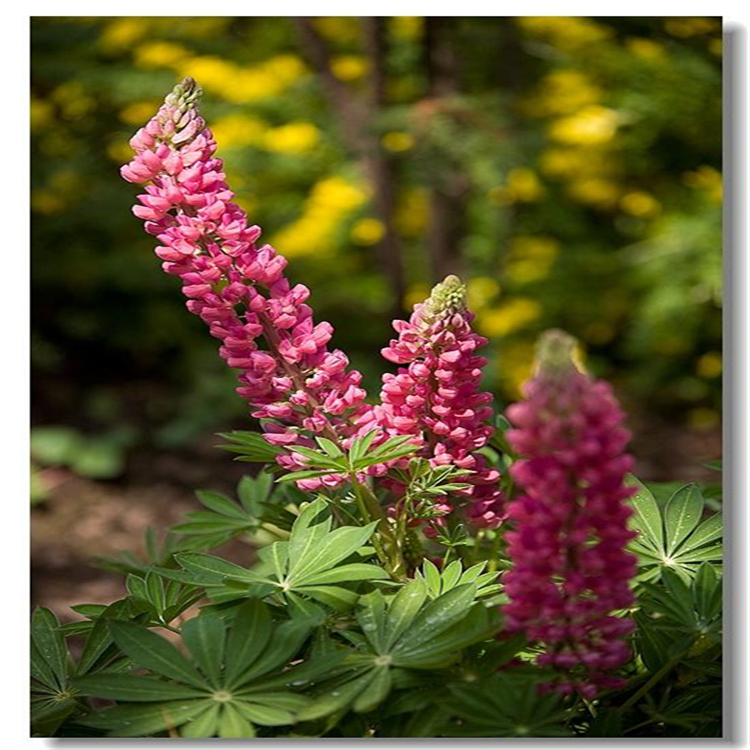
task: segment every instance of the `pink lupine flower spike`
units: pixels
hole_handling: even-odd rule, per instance
[[[360,372],[348,369],[348,359],[342,351],[327,349],[333,331],[329,322],[314,323],[311,308],[306,303],[310,291],[301,284],[292,286],[283,274],[287,261],[268,244],[259,244],[261,228],[249,225],[245,214],[232,200],[234,195],[226,183],[221,159],[215,158],[216,142],[196,108],[202,91],[191,77],[177,85],[154,117],[129,141],[136,155],[120,172],[129,182],[148,183],[132,212],[145,221],[145,229],[162,243],[155,250],[166,272],[180,277],[188,309],[202,319],[221,343],[220,354],[230,367],[240,370],[238,392],[254,409],[251,415],[264,420],[265,439],[290,450],[277,458],[280,464],[292,470],[305,466],[305,459],[293,451],[295,445],[313,446],[312,436],[323,435],[343,445],[358,433],[358,421],[367,410]],[[346,477],[331,475],[299,483],[309,489],[341,483]],[[257,342],[266,341],[262,350]]]
[[[513,568],[504,575],[505,590],[511,602],[503,607],[508,631],[525,631],[531,641],[542,643],[546,650],[536,663],[554,667],[561,676],[545,687],[564,694],[577,692],[586,698],[594,698],[600,689],[620,687],[624,681],[608,673],[628,660],[630,651],[622,639],[632,631],[633,621],[611,614],[631,607],[634,598],[628,583],[635,572],[635,557],[624,549],[634,534],[626,526],[632,511],[626,502],[634,490],[624,484],[625,475],[632,468],[632,458],[624,452],[630,435],[623,426],[624,417],[607,383],[594,380],[575,366],[573,356],[576,340],[561,331],[549,331],[541,338],[536,376],[525,385],[525,400],[508,407],[507,415],[514,428],[506,433],[511,446],[522,457],[510,469],[523,494],[509,504],[508,514],[516,529],[505,533]]]
[[[400,365],[396,374],[384,374],[380,405],[374,408],[372,418],[390,435],[413,435],[422,455],[434,466],[452,464],[467,471],[464,481],[471,485],[460,500],[470,521],[479,526],[496,527],[503,518],[504,498],[499,489],[499,474],[478,451],[486,445],[494,430],[489,423],[492,415],[491,394],[479,391],[482,369],[487,361],[475,352],[488,341],[471,330],[474,315],[466,308],[464,287],[456,276],[448,276],[443,282],[435,286],[429,298],[423,303],[416,305],[409,321],[394,321],[393,327],[400,336],[381,352],[385,358]],[[446,515],[455,509],[447,501],[439,511]]]

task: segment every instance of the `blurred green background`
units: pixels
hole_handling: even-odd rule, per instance
[[[485,383],[505,405],[529,374],[535,337],[548,326],[562,327],[582,339],[591,371],[614,382],[636,434],[633,447],[645,478],[686,478],[699,462],[719,456],[721,367],[721,22],[714,18],[251,18],[39,17],[32,20],[32,322],[34,465],[90,478],[148,482],[161,455],[188,459],[160,470],[159,481],[205,482],[212,472],[232,473],[228,456],[212,450],[215,432],[248,425],[245,408],[201,321],[186,312],[176,280],[161,273],[150,239],[130,212],[136,189],[119,178],[118,167],[130,158],[127,140],[154,113],[166,92],[184,75],[194,75],[205,91],[203,113],[214,130],[236,198],[290,263],[290,277],[311,287],[317,319],[335,324],[335,344],[347,351],[376,395],[392,318],[423,298],[434,281],[454,272],[466,279],[478,330],[492,339]],[[36,471],[35,496],[48,498],[59,476]]]

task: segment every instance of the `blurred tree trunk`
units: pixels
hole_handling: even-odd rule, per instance
[[[380,143],[377,131],[373,127],[380,111],[386,104],[386,56],[387,52],[385,18],[363,19],[365,24],[365,42],[371,61],[370,90],[368,99],[357,98],[331,71],[329,47],[308,18],[294,18],[307,58],[320,78],[324,93],[338,122],[342,140],[355,157],[362,160],[373,188],[373,207],[384,228],[384,235],[375,248],[381,269],[388,280],[392,295],[391,316],[402,317],[405,292],[401,247],[394,223],[395,199],[395,181],[393,165]]]
[[[427,246],[433,280],[438,283],[448,274],[461,275],[462,267],[460,245],[466,231],[466,201],[470,187],[468,178],[460,165],[452,164],[451,156],[447,155],[435,165],[429,202],[429,221],[427,233]],[[425,18],[424,55],[428,84],[428,97],[436,103],[435,111],[440,111],[439,101],[443,98],[449,98],[459,93],[455,48],[451,41],[450,29],[455,20],[450,18]]]

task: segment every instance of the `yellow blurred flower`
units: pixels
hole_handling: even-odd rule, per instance
[[[424,18],[411,16],[401,17],[398,16],[391,19],[391,30],[394,37],[406,40],[416,40],[422,35],[424,26]]]
[[[106,23],[99,39],[99,47],[108,52],[116,52],[130,48],[136,42],[144,37],[149,30],[149,18],[127,17],[125,18],[116,18]]]
[[[403,303],[405,308],[409,310],[415,305],[424,302],[430,295],[431,290],[430,287],[424,284],[414,284],[408,288],[404,296]]]
[[[692,188],[706,191],[710,199],[714,202],[721,202],[722,198],[722,177],[721,173],[712,167],[705,165],[701,165],[697,170],[684,173],[682,177],[684,184]]]
[[[145,42],[137,46],[133,52],[135,66],[147,69],[165,67],[174,67],[180,64],[189,57],[190,53],[184,46],[173,42],[158,40]]]
[[[560,178],[580,178],[586,176],[602,176],[607,175],[617,170],[619,166],[617,157],[608,148],[599,146],[569,146],[565,147],[552,147],[543,151],[539,158],[540,170],[550,176]]]
[[[516,23],[527,33],[547,39],[558,48],[564,51],[571,51],[595,43],[601,42],[608,38],[612,35],[612,30],[588,18],[576,17],[540,17],[522,17],[516,18]]]
[[[46,215],[50,215],[62,212],[66,207],[66,202],[60,194],[48,188],[43,188],[32,191],[31,198],[31,205],[33,210]]]
[[[535,344],[529,341],[523,341],[501,345],[498,366],[501,387],[507,396],[514,399],[520,397],[523,384],[532,376],[535,356]]]
[[[212,131],[217,142],[222,149],[261,143],[268,128],[264,122],[254,117],[244,114],[230,114],[214,121],[212,125]]]
[[[253,101],[280,95],[291,84],[305,73],[305,66],[299,58],[293,55],[279,55],[252,67],[243,67],[215,56],[202,56],[176,61],[173,66],[180,74],[193,76],[207,92],[216,94],[231,102],[238,103]]]
[[[630,37],[626,39],[626,47],[636,56],[648,61],[656,61],[666,59],[666,51],[663,45],[652,40],[640,37]]]
[[[50,98],[57,104],[60,109],[62,114],[65,119],[76,119],[82,117],[92,111],[96,106],[96,101],[92,96],[88,95],[82,83],[76,80],[69,80],[58,86],[52,93]]]
[[[299,154],[309,151],[319,144],[320,138],[320,130],[310,122],[292,122],[270,130],[264,136],[264,144],[267,149],[276,152],[282,153]]]
[[[594,178],[586,178],[588,179],[575,180],[568,185],[567,190],[571,197],[580,202],[597,208],[601,208],[605,209],[612,208],[616,205],[620,194],[620,190],[616,184],[606,179]]]
[[[720,414],[716,411],[712,409],[701,407],[691,409],[688,415],[688,420],[690,427],[699,430],[710,430],[720,425]]]
[[[721,28],[721,23],[717,19],[702,17],[689,18],[687,17],[676,17],[665,20],[665,28],[668,33],[679,38],[687,38],[712,32]]]
[[[551,124],[549,129],[550,137],[559,142],[577,145],[597,145],[609,142],[615,136],[619,120],[619,114],[614,110],[597,105],[590,105],[569,116],[559,119]]]
[[[502,206],[518,202],[534,202],[543,197],[546,192],[536,173],[532,170],[527,168],[516,168],[510,170],[507,177],[506,185],[493,188],[487,193],[490,200]]]
[[[661,205],[659,201],[647,192],[643,191],[634,191],[626,194],[620,199],[620,207],[627,213],[639,218],[650,218],[661,212]]]
[[[148,122],[158,109],[161,102],[150,101],[141,101],[132,103],[128,105],[119,112],[119,116],[120,120],[128,124],[141,126]]]
[[[718,377],[722,372],[722,357],[720,353],[715,351],[711,351],[704,354],[697,360],[696,367],[697,374],[702,378],[707,379],[712,379]]]
[[[546,277],[555,261],[560,249],[559,244],[554,238],[539,235],[537,236],[519,236],[512,239],[509,248],[509,257],[505,265],[505,275],[515,283],[522,284],[538,280]]]
[[[482,334],[491,338],[504,336],[512,332],[523,328],[538,319],[542,312],[542,307],[538,302],[532,299],[523,297],[515,297],[507,301],[496,308],[489,309],[481,313],[477,319],[477,327]]]
[[[410,188],[399,194],[394,214],[394,223],[397,231],[407,237],[414,237],[420,235],[426,227],[429,214],[427,194],[424,189],[416,188]]]
[[[351,241],[358,245],[367,246],[375,245],[382,239],[385,234],[385,225],[379,219],[369,217],[358,220],[351,229],[350,235]]]
[[[313,188],[309,197],[305,202],[301,216],[280,230],[274,239],[273,243],[281,253],[290,257],[302,255],[328,256],[333,249],[336,233],[346,218],[366,201],[368,196],[363,188],[337,176],[321,179]]]
[[[586,106],[596,104],[601,98],[603,94],[600,88],[594,84],[586,74],[573,69],[560,69],[551,72],[542,79],[538,93],[529,98],[522,106],[527,114],[538,117],[566,115],[576,112]]]
[[[360,17],[317,17],[312,19],[312,24],[319,33],[327,39],[332,41],[346,43],[356,42],[360,41],[361,31]]]
[[[366,58],[356,55],[339,55],[331,59],[331,70],[336,77],[343,81],[350,82],[361,78],[366,75],[369,69],[369,62]]]
[[[121,134],[116,134],[108,144],[106,149],[108,157],[114,162],[119,165],[127,164],[133,157],[133,151],[128,144],[128,136]]]
[[[709,52],[717,57],[721,57],[723,52],[723,43],[721,38],[714,38],[709,41],[708,46]]]
[[[406,132],[394,131],[383,134],[381,139],[381,143],[388,151],[395,152],[403,152],[411,149],[414,145],[414,139],[412,135]]]
[[[54,121],[54,107],[48,102],[44,100],[32,97],[30,104],[30,125],[32,133],[37,132],[46,128]]]
[[[475,312],[487,306],[497,298],[501,290],[499,283],[492,277],[472,277],[466,284],[467,305],[470,309]]]

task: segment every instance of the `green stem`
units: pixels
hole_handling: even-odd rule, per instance
[[[688,652],[688,650],[684,650],[670,660],[664,665],[635,693],[621,706],[616,710],[623,713],[635,703],[671,671],[684,657]]]
[[[355,471],[351,469],[350,478],[358,506],[366,524],[376,519],[378,523],[376,534],[372,539],[373,545],[379,557],[394,580],[404,580],[406,576],[406,569],[401,552],[400,546],[377,498],[368,486],[359,481]]]

